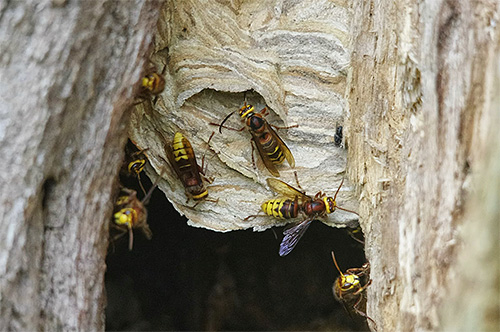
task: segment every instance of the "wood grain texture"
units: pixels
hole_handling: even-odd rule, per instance
[[[126,138],[127,109],[134,97],[133,85],[138,81],[151,38],[147,33],[155,27],[158,2],[70,1],[41,1],[26,3],[13,1],[0,4],[0,81],[0,149],[5,165],[0,178],[0,274],[0,330],[34,331],[39,330],[102,330],[104,326],[103,310],[105,299],[103,285],[109,221],[113,203],[113,192]]]
[[[482,105],[479,120],[469,150],[475,161],[472,166],[474,175],[466,185],[472,193],[465,203],[465,212],[457,230],[460,246],[457,250],[457,260],[448,271],[447,278],[453,283],[444,299],[440,311],[443,318],[443,330],[471,330],[496,331],[500,329],[500,264],[499,256],[500,250],[499,234],[500,206],[499,202],[500,192],[500,132],[497,127],[500,122],[500,55],[500,34],[495,26],[487,25],[488,33],[484,40],[488,42],[487,53],[481,62],[477,62],[474,66],[477,70],[473,75],[485,78],[484,98],[474,99],[475,103]],[[484,23],[499,18],[498,4],[490,3],[489,6],[478,8]],[[469,123],[468,130],[474,129]]]
[[[293,171],[297,171],[301,185],[312,196],[320,189],[333,196],[342,178],[346,167],[346,151],[333,145],[336,126],[342,123],[346,106],[344,95],[349,57],[346,42],[350,15],[344,3],[328,1],[296,1],[292,2],[270,1],[222,1],[212,2],[184,1],[180,3],[169,2],[162,11],[153,59],[158,71],[164,71],[168,86],[155,104],[143,103],[133,114],[129,134],[140,148],[149,148],[148,155],[156,174],[161,174],[164,179],[159,186],[180,213],[187,215],[189,225],[220,231],[244,229],[262,230],[281,223],[269,217],[260,217],[244,222],[246,216],[260,214],[260,205],[275,195],[266,188],[265,180],[270,176],[255,151],[256,169],[252,163],[251,135],[245,130],[240,133],[224,129],[222,134],[217,133],[207,146],[208,137],[218,128],[208,124],[211,122],[219,123],[228,113],[239,110],[245,99],[259,110],[267,105],[272,112],[267,121],[278,126],[297,125],[300,127],[278,132],[295,156],[296,168],[291,170],[286,163],[279,168],[282,180],[295,186]],[[164,145],[171,141],[176,131],[181,131],[189,138],[200,160],[205,152],[208,166],[208,176],[215,179],[209,187],[209,196],[219,202],[203,202],[192,208],[193,202],[187,203],[182,185],[165,162]],[[337,210],[324,221],[329,225],[341,227],[356,223],[357,215]],[[357,206],[350,184],[346,181],[338,197],[338,205],[356,210]],[[226,124],[234,129],[243,126],[236,113]]]
[[[478,157],[488,144],[481,129],[492,127],[490,110],[484,105],[489,97],[488,84],[495,73],[490,70],[498,29],[494,23],[499,11],[498,4],[493,1],[425,1],[421,3],[407,1],[397,4],[390,2],[359,2],[353,6],[353,15],[360,18],[362,25],[353,25],[352,79],[350,83],[350,119],[347,127],[351,130],[348,135],[350,175],[361,186],[360,221],[367,235],[366,252],[372,266],[371,275],[373,282],[369,289],[368,313],[377,323],[380,330],[445,330],[440,312],[449,292],[455,287],[457,275],[451,272],[457,263],[457,250],[461,244],[458,230],[471,220],[464,219],[464,204],[476,193],[470,193],[471,173],[482,172]]]

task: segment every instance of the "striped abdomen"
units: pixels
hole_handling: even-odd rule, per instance
[[[182,169],[188,168],[192,166],[193,161],[194,157],[194,153],[191,145],[189,141],[180,133],[176,133],[172,144],[172,148],[175,159],[176,164]],[[196,163],[195,159],[194,161],[195,165]]]
[[[281,164],[285,160],[285,156],[278,141],[276,137],[271,133],[272,129],[266,121],[260,114],[256,114],[252,112],[250,112],[245,115],[246,117],[246,124],[254,134],[258,141],[255,143],[260,145],[263,151],[273,164]]]
[[[262,204],[262,210],[268,215],[276,218],[283,219],[287,219],[296,218],[298,215],[298,204],[297,200],[285,199],[272,199]]]
[[[194,152],[190,143],[181,133],[176,133],[172,145],[172,151],[175,164],[175,168],[178,174],[177,174],[185,187],[187,192],[191,195],[194,200],[199,200],[205,198],[208,194],[200,175]]]
[[[259,141],[264,151],[272,162],[274,164],[281,164],[286,159],[283,152],[276,139],[268,132],[265,132],[258,136]]]

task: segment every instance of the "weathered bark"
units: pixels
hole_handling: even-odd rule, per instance
[[[499,4],[495,1],[338,1],[331,2],[311,0],[287,2],[269,0],[260,2],[210,1],[171,1],[162,9],[153,62],[167,77],[167,88],[156,103],[145,102],[134,111],[128,131],[141,148],[147,148],[152,167],[166,179],[159,185],[178,209],[189,217],[191,225],[222,231],[252,227],[258,231],[276,224],[272,218],[242,219],[259,211],[259,205],[273,194],[265,189],[266,171],[257,157],[257,170],[252,167],[249,133],[228,131],[216,135],[207,148],[207,139],[216,128],[207,123],[217,122],[242,104],[246,90],[248,102],[271,106],[270,123],[300,125],[281,134],[296,157],[299,180],[310,194],[320,189],[333,194],[345,170],[359,195],[360,222],[366,234],[366,247],[373,283],[368,289],[368,313],[377,323],[379,330],[432,330],[457,328],[498,329],[498,292],[498,254],[499,138],[496,128],[499,118],[498,85],[499,79]],[[1,150],[5,166],[1,177],[0,330],[103,329],[103,274],[113,187],[121,159],[130,102],[151,40],[148,34],[156,24],[159,2],[68,2],[55,0],[30,6],[14,2],[0,6]],[[205,202],[192,209],[179,182],[165,163],[164,146],[178,129],[190,137],[199,157],[207,150],[208,176],[216,177],[209,194],[219,202]],[[335,127],[345,119],[348,153],[334,146]],[[353,188],[346,184],[339,197],[340,206],[358,208]],[[337,211],[325,223],[343,227],[357,218]],[[293,169],[280,167],[283,180],[293,184]],[[460,299],[460,289],[468,289],[467,299]],[[228,125],[239,126],[235,115]],[[442,311],[445,305],[456,310]],[[460,304],[470,299],[470,306]]]
[[[443,314],[443,328],[449,330],[472,330],[495,331],[500,330],[500,228],[499,224],[500,216],[500,132],[497,127],[500,122],[500,67],[500,34],[496,33],[492,37],[490,41],[492,45],[488,49],[489,54],[485,56],[484,71],[488,73],[485,77],[485,90],[483,116],[479,141],[476,162],[473,168],[475,174],[472,183],[467,185],[472,188],[473,193],[466,202],[462,226],[458,228],[459,236],[462,244],[457,251],[457,261],[451,266],[448,276],[451,283],[447,289],[449,293],[445,296],[441,310]]]
[[[489,282],[460,283],[457,255],[467,256],[472,251],[456,249],[483,245],[490,250],[498,249],[498,210],[483,211],[481,205],[466,205],[478,216],[497,220],[483,225],[497,238],[490,238],[483,244],[480,238],[468,236],[462,240],[459,230],[475,222],[470,218],[464,218],[465,203],[484,191],[473,175],[482,173],[486,147],[491,144],[486,133],[497,130],[499,105],[490,105],[490,81],[499,79],[494,68],[499,61],[497,20],[499,14],[498,1],[407,1],[400,3],[386,1],[379,4],[360,2],[353,7],[353,16],[360,18],[353,23],[352,78],[350,82],[349,97],[351,114],[348,129],[350,175],[361,191],[360,220],[367,236],[366,254],[372,265],[368,312],[382,330],[437,330],[462,327],[474,329],[498,328],[498,314],[494,320],[481,321],[487,313],[481,312],[474,319],[457,310],[451,313],[444,326],[439,312],[447,302],[447,295],[458,287],[471,288],[481,296],[490,291],[498,295],[498,282],[494,288],[492,281],[498,280],[498,261],[495,273],[484,276]],[[498,198],[498,169],[489,171],[496,189],[487,191]],[[470,271],[481,272],[482,266]]]
[[[113,203],[112,196],[126,138],[127,111],[135,93],[133,88],[140,77],[151,40],[151,32],[156,26],[158,2],[128,1],[39,1],[31,3],[13,1],[0,4],[0,120],[0,149],[4,162],[0,183],[0,276],[0,330],[100,330],[104,328],[103,308],[105,301],[103,286],[109,220]]]

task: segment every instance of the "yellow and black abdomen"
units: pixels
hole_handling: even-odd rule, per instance
[[[274,176],[279,177],[279,172],[274,165],[282,164],[285,159],[286,159],[291,167],[295,167],[295,161],[292,154],[286,145],[274,130],[270,124],[265,120],[264,115],[266,108],[262,109],[260,113],[254,113],[254,106],[245,104],[239,111],[241,119],[244,121],[252,136],[252,139],[255,144],[256,148],[266,167]]]
[[[259,114],[249,113],[247,116],[246,124],[250,129],[254,136],[255,143],[260,147],[265,155],[263,158],[267,158],[274,164],[280,164],[284,162],[285,156],[277,136],[263,117]]]
[[[262,148],[266,154],[273,164],[282,164],[285,159],[284,154],[277,140],[268,132],[264,132],[263,134],[259,135],[259,143],[261,144]]]
[[[296,218],[298,215],[299,208],[297,200],[285,199],[271,199],[262,204],[261,208],[266,214],[275,218],[283,219],[287,219]]]
[[[176,133],[172,145],[172,149],[176,163],[180,169],[186,169],[192,167],[193,163],[196,164],[196,160],[195,157],[194,152],[190,143],[181,133]]]
[[[202,180],[194,151],[190,143],[184,135],[180,133],[176,133],[173,140],[171,150],[171,155],[169,154],[170,161],[179,178],[183,184],[189,196],[190,196],[195,200],[199,200],[208,196],[208,192],[205,187]]]

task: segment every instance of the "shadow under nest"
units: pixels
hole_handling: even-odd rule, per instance
[[[333,298],[332,285],[338,274],[332,261],[331,252],[333,250],[342,269],[361,266],[365,261],[362,245],[353,240],[345,230],[332,228],[314,221],[295,249],[287,257],[279,257],[278,252],[282,228],[276,228],[277,240],[272,230],[257,233],[251,230],[220,233],[188,226],[185,217],[181,217],[160,191],[156,188],[148,205],[148,221],[154,237],[148,242],[139,231],[134,232],[134,249],[128,252],[128,237],[124,236],[109,245],[105,282],[107,295],[106,330],[326,330],[331,331],[368,330],[365,320],[358,316],[350,316],[343,306]],[[126,186],[140,192],[137,180],[132,177],[121,182]],[[142,179],[147,189],[152,185],[144,174]]]

